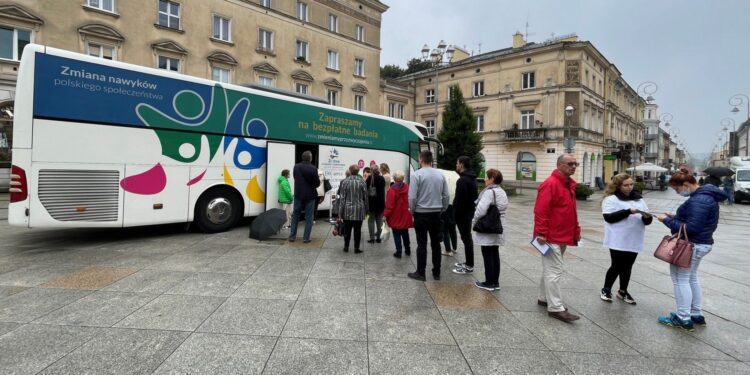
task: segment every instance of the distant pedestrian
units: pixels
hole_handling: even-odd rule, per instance
[[[350,175],[341,182],[338,189],[339,199],[338,206],[339,210],[338,214],[340,219],[344,221],[344,246],[343,251],[348,253],[351,238],[353,233],[354,239],[354,253],[362,253],[360,246],[361,240],[361,229],[362,223],[368,210],[368,198],[366,185],[359,173],[359,167],[355,164],[349,167]]]
[[[728,198],[726,203],[731,206],[734,202],[734,178],[731,176],[727,176],[724,178],[723,185],[723,189]]]
[[[645,226],[651,224],[653,217],[646,213],[648,208],[642,196],[634,190],[634,182],[631,176],[627,174],[621,174],[614,177],[605,190],[602,205],[602,213],[605,221],[603,246],[609,249],[611,260],[611,265],[606,274],[600,298],[604,301],[610,302],[613,300],[611,290],[615,280],[619,277],[619,289],[616,297],[627,303],[635,305],[637,303],[628,292],[628,288],[632,267],[639,252],[643,251],[645,232]]]
[[[449,204],[447,209],[442,213],[443,227],[443,243],[446,248],[442,251],[442,255],[447,256],[455,256],[457,249],[457,241],[456,224],[453,201],[455,196],[457,182],[460,177],[457,172],[450,170],[441,170],[448,184],[449,196]]]
[[[548,315],[565,322],[573,322],[581,317],[568,312],[563,304],[560,284],[563,273],[563,256],[568,246],[576,246],[580,238],[580,227],[578,223],[575,194],[576,182],[572,177],[578,166],[575,156],[571,154],[563,154],[557,158],[557,167],[551,174],[539,187],[534,209],[534,235],[540,244],[547,244],[551,247],[546,254],[541,257],[543,269],[540,285],[539,305],[547,307]]]
[[[383,213],[385,206],[385,179],[381,176],[379,168],[376,166],[370,170],[372,173],[366,180],[368,191],[369,206],[368,229],[369,238],[368,243],[380,243],[383,224]]]
[[[305,210],[305,225],[303,237],[303,242],[309,243],[314,217],[315,204],[317,197],[316,189],[320,184],[317,169],[312,164],[312,154],[309,150],[302,153],[302,161],[294,166],[293,170],[294,182],[294,207],[292,216],[291,231],[288,240],[293,243],[296,239],[298,223],[301,211]]]
[[[700,177],[698,181],[699,186],[703,186],[705,183],[704,177]]]
[[[504,234],[486,233],[480,233],[473,231],[473,242],[480,245],[483,257],[485,272],[485,282],[475,281],[475,286],[479,288],[491,291],[499,290],[500,262],[499,246],[504,246]],[[500,213],[501,223],[503,228],[506,226],[504,220],[508,203],[507,195],[500,185],[503,181],[503,177],[500,171],[496,169],[490,169],[486,171],[485,184],[485,188],[479,195],[474,216],[472,221],[472,225],[486,215],[491,205],[495,205]]]
[[[722,183],[719,177],[711,175],[710,175],[705,178],[705,184],[710,184],[715,186],[716,187],[721,187]]]
[[[441,172],[432,168],[433,156],[431,151],[421,151],[419,159],[421,168],[410,176],[409,206],[414,218],[414,224],[417,240],[417,271],[408,274],[408,277],[422,281],[426,280],[425,273],[426,265],[428,234],[432,252],[433,267],[432,272],[435,280],[440,280],[441,262],[441,234],[442,228],[441,213],[447,209],[449,202],[449,198],[447,182]]]
[[[288,169],[284,169],[281,173],[277,180],[278,186],[278,201],[286,213],[286,221],[284,224],[284,228],[290,228],[292,210],[293,202],[293,196],[290,185],[288,179],[290,175],[290,171]]]
[[[462,156],[458,158],[456,165],[456,171],[460,176],[456,186],[455,196],[453,200],[454,214],[457,227],[464,247],[465,257],[465,261],[461,263],[456,263],[453,272],[459,274],[469,274],[473,272],[474,266],[474,258],[472,232],[472,221],[475,211],[475,203],[478,197],[476,174],[472,169],[471,160],[468,156]]]
[[[702,313],[702,290],[697,275],[698,268],[702,260],[712,249],[714,243],[713,234],[718,225],[720,209],[718,203],[727,199],[726,194],[721,190],[711,184],[699,185],[688,169],[682,168],[669,179],[669,185],[680,195],[688,198],[677,210],[675,214],[664,213],[656,218],[671,230],[672,235],[678,232],[683,224],[689,240],[694,246],[689,269],[670,264],[670,273],[674,287],[677,310],[666,316],[661,316],[657,319],[662,324],[673,327],[679,327],[690,331],[694,330],[694,324],[705,325],[705,318]]]
[[[404,252],[407,256],[411,255],[409,233],[409,228],[413,228],[413,219],[408,206],[408,200],[409,186],[403,182],[405,174],[401,171],[395,171],[393,177],[394,182],[387,194],[384,215],[385,219],[393,233],[393,237],[396,250],[393,255],[395,258],[402,258],[402,242]]]
[[[326,192],[325,187],[325,176],[322,170],[317,170],[318,179],[320,184],[316,189],[317,199],[316,197],[314,213],[314,218],[317,217],[318,208],[320,204],[324,201]],[[313,223],[315,223],[315,219],[313,219]]]
[[[394,182],[394,180],[391,174],[389,166],[387,163],[380,163],[380,171],[385,181],[385,196],[387,197],[390,188]],[[388,223],[384,220],[381,236],[382,239],[387,240],[389,233],[389,227]]]

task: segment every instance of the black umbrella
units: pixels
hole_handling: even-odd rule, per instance
[[[257,216],[250,225],[249,237],[262,241],[278,233],[287,219],[285,210],[273,208]]]
[[[710,176],[721,177],[734,175],[736,173],[730,169],[726,167],[709,167],[705,169],[704,168],[704,173]]]

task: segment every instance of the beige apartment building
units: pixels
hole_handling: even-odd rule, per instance
[[[643,140],[643,110],[646,103],[623,78],[621,73],[590,42],[578,40],[574,35],[557,38],[541,43],[527,43],[519,32],[513,38],[512,47],[473,56],[463,54],[455,55],[449,64],[399,78],[400,82],[412,84],[415,92],[414,120],[425,124],[434,135],[442,128],[441,112],[449,100],[451,87],[457,84],[476,117],[476,130],[482,133],[486,166],[498,168],[503,172],[506,180],[520,180],[543,181],[555,167],[557,157],[565,151],[564,138],[571,137],[576,140],[574,151],[580,164],[575,178],[582,183],[593,184],[598,176],[606,183],[614,171],[623,171],[632,165],[631,154]],[[574,109],[568,117],[565,110],[569,105]]]
[[[389,7],[377,0],[68,0],[0,0],[0,114],[5,128],[10,126],[10,118],[3,109],[12,109],[17,72],[23,46],[31,42],[139,65],[171,70],[189,75],[235,84],[256,83],[323,98],[335,105],[369,112],[385,114],[388,109],[381,94],[381,82],[379,78],[381,16]],[[399,97],[400,88],[394,87],[395,96]]]

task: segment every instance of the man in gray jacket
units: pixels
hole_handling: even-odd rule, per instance
[[[426,280],[425,274],[427,253],[427,238],[429,233],[432,255],[433,267],[432,272],[435,280],[440,280],[441,258],[441,246],[442,226],[441,213],[447,209],[449,204],[449,194],[447,181],[441,172],[432,168],[433,154],[429,151],[422,151],[420,155],[420,169],[412,174],[410,178],[409,201],[409,206],[414,218],[414,226],[417,238],[417,272],[408,273],[408,277],[422,281]]]

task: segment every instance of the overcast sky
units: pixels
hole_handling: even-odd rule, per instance
[[[741,106],[738,115],[730,112],[729,98],[736,93],[750,95],[750,24],[747,17],[750,13],[750,1],[740,0],[703,1],[695,0],[635,0],[619,1],[591,0],[587,1],[535,0],[518,1],[498,0],[381,0],[391,8],[383,15],[381,65],[396,64],[404,67],[409,59],[421,56],[420,50],[425,43],[433,47],[441,40],[470,50],[485,52],[510,47],[516,30],[524,33],[527,19],[529,24],[529,42],[541,42],[555,35],[576,33],[580,40],[590,41],[608,60],[616,65],[627,82],[634,88],[644,81],[652,81],[658,84],[658,90],[653,96],[663,112],[670,112],[674,117],[672,124],[680,129],[680,135],[692,155],[710,152],[717,140],[722,120],[727,117],[734,119],[738,125],[747,118],[747,105]]]

